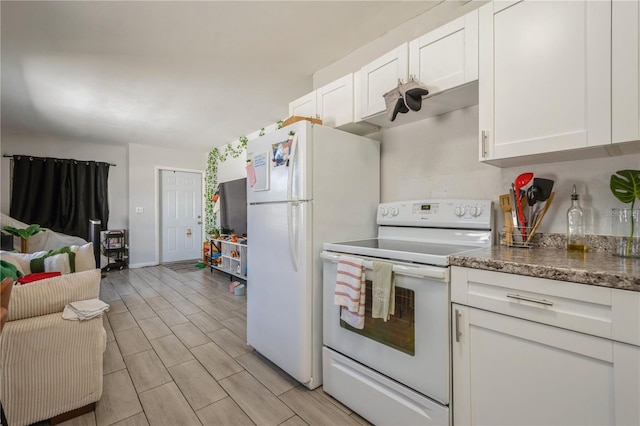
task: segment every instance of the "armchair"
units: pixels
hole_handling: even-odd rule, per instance
[[[44,280],[13,288],[7,321],[0,337],[0,398],[9,424],[13,426],[25,425],[54,417],[92,404],[99,400],[102,394],[103,376],[103,354],[106,347],[106,335],[101,316],[84,321],[62,320],[62,312],[67,304],[76,301],[99,297],[100,281],[100,269],[91,269]]]

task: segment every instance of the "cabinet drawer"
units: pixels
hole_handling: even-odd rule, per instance
[[[507,315],[606,338],[613,338],[612,327],[613,310],[612,291],[608,288],[589,285],[466,268],[452,267],[452,301],[457,303]]]

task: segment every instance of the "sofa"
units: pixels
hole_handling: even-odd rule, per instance
[[[76,272],[12,287],[7,321],[0,336],[0,398],[9,426],[25,425],[62,416],[70,412],[82,413],[91,410],[102,395],[103,377],[103,355],[106,348],[106,335],[100,315],[88,320],[74,321],[62,319],[62,312],[67,304],[80,300],[95,299],[99,297],[101,273],[95,266],[95,260],[91,261],[82,255],[86,250],[93,259],[92,248],[89,243],[80,256],[76,256]],[[31,254],[21,254],[0,252],[0,259],[16,264],[24,275],[30,275],[28,267]]]

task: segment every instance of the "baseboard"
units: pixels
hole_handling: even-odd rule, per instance
[[[128,267],[129,269],[133,269],[146,267],[153,266],[157,266],[160,264],[157,262],[149,262],[145,263],[129,264]]]

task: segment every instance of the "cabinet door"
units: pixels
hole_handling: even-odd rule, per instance
[[[383,95],[398,85],[398,80],[407,81],[408,77],[408,43],[403,43],[402,45],[361,68],[361,89],[360,104],[362,118],[366,118],[385,111],[386,107]]]
[[[323,125],[331,127],[337,127],[345,124],[354,122],[354,97],[353,72],[333,82],[328,84],[317,90],[317,112],[323,121]]]
[[[640,18],[640,9],[638,1],[623,1],[615,0],[612,6],[612,137],[613,143],[640,140],[640,68],[639,64],[640,36],[639,26]]]
[[[453,424],[507,424],[511,425],[538,424],[553,425],[638,424],[639,370],[640,351],[635,347],[588,335],[486,311],[453,304],[452,312],[453,406]]]
[[[409,47],[409,74],[419,79],[428,89],[431,95],[478,79],[478,11],[476,10],[410,42]]]
[[[317,110],[316,91],[314,91],[297,99],[289,103],[289,116],[296,116],[311,117],[315,118],[318,114]]]
[[[611,3],[606,1],[522,1],[518,2],[496,1],[479,8],[479,117],[481,137],[480,144],[480,160],[486,160],[517,157],[607,144],[611,143]]]

